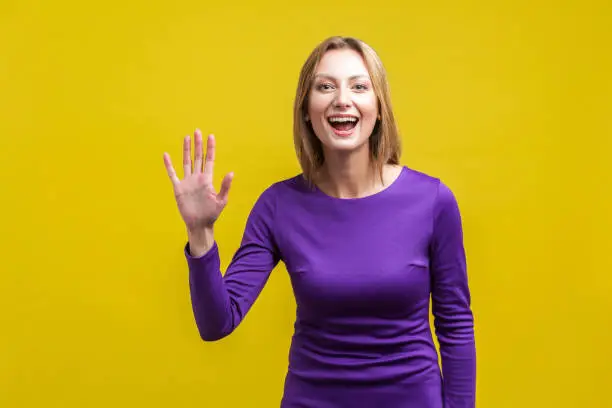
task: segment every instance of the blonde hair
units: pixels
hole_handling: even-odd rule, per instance
[[[324,163],[324,156],[321,142],[316,136],[310,124],[306,120],[308,110],[309,94],[314,81],[316,68],[324,54],[329,51],[339,49],[350,49],[356,51],[363,59],[371,79],[373,89],[378,101],[379,118],[369,139],[370,155],[371,163],[382,178],[382,172],[384,164],[399,164],[401,152],[401,144],[397,125],[392,108],[388,83],[385,69],[378,55],[369,45],[358,39],[351,37],[334,36],[323,41],[312,51],[301,69],[294,104],[294,122],[293,129],[295,150],[305,178],[312,187],[315,176]]]

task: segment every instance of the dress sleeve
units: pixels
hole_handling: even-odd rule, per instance
[[[444,408],[475,408],[476,360],[473,314],[471,308],[471,298],[466,267],[466,257],[464,248],[461,216],[455,197],[449,188],[440,182],[434,210],[433,227],[433,237],[431,242],[430,257],[432,276],[432,310],[434,317],[434,326],[440,347],[443,380]]]
[[[208,252],[199,257],[191,256],[188,242],[185,246],[184,250],[189,270],[189,284],[192,307],[197,327],[203,340],[212,341],[221,339],[232,333],[245,317],[264,287],[272,271],[281,259],[274,238],[274,223],[275,201],[273,195],[273,190],[269,187],[257,200],[248,217],[240,246],[235,253],[224,275],[220,269],[219,249],[216,240]]]

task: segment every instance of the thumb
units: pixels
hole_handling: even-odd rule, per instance
[[[234,173],[230,171],[223,179],[221,185],[220,191],[218,195],[219,199],[224,203],[226,203],[228,199],[228,196],[232,181],[234,177]]]

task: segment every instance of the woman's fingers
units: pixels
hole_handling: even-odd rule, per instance
[[[196,129],[194,136],[194,161],[193,174],[197,174],[202,172],[203,158],[203,152],[202,135],[200,130]]]
[[[183,144],[183,166],[184,176],[187,177],[193,174],[204,173],[206,182],[211,185],[213,181],[213,172],[215,156],[215,142],[214,135],[209,135],[206,142],[206,156],[204,159],[203,138],[200,129],[196,129],[194,133],[194,144],[193,165],[192,167],[191,144],[190,136],[185,136]]]
[[[177,176],[172,164],[170,157],[168,153],[164,153],[163,158],[164,158],[164,162],[167,172],[168,175],[173,185],[174,186],[178,185],[180,182],[179,178]]]
[[[191,161],[191,141],[189,136],[188,135],[184,137],[183,154],[183,161],[184,177],[186,177],[190,176],[192,172]]]
[[[220,190],[218,195],[218,199],[225,204],[226,203],[227,203],[229,192],[234,175],[234,174],[235,173],[231,172],[226,175],[222,181]]]
[[[211,186],[213,182],[213,174],[215,155],[215,140],[214,135],[210,134],[207,139],[206,157],[204,165],[204,171],[206,182]]]

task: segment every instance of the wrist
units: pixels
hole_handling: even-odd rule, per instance
[[[212,227],[207,227],[196,230],[188,230],[187,233],[189,245],[189,251],[192,257],[200,257],[206,253],[211,249],[214,244],[214,235]]]

